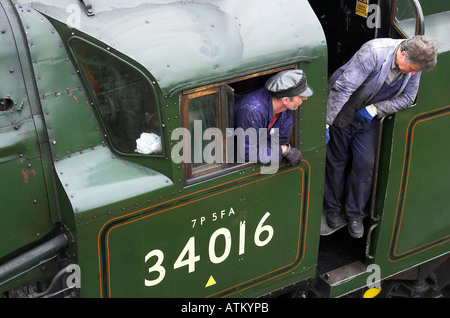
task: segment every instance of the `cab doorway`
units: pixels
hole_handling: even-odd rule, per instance
[[[366,17],[362,16],[358,9],[362,5],[369,2],[365,0],[346,0],[332,1],[308,0],[319,20],[325,33],[328,49],[328,78],[340,67],[346,63],[365,42],[375,38],[389,36],[389,1],[378,1],[377,7],[380,12],[378,25],[374,25],[368,22],[369,11],[366,12]],[[367,216],[364,222],[365,232],[363,238],[355,239],[349,235],[345,218],[341,217],[341,226],[336,229],[329,228],[323,215],[322,220],[318,264],[318,275],[357,261],[364,263],[365,257],[366,239],[369,220]],[[369,214],[368,208],[365,214]],[[386,12],[382,15],[381,11]]]

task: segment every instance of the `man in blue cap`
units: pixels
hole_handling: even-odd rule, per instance
[[[327,137],[327,155],[324,194],[324,208],[328,225],[332,228],[339,227],[342,213],[347,218],[350,237],[359,238],[363,236],[364,230],[362,221],[365,215],[364,211],[371,194],[380,118],[409,107],[413,104],[418,90],[421,72],[433,69],[437,60],[437,49],[435,43],[426,36],[415,36],[405,40],[384,38],[371,40],[362,46],[349,62],[336,71],[329,80],[328,89],[327,114]]]
[[[277,165],[284,158],[289,165],[296,166],[301,160],[302,156],[300,151],[289,144],[292,130],[293,113],[308,97],[312,96],[313,92],[312,88],[308,86],[304,72],[299,69],[283,71],[273,76],[266,82],[265,87],[251,93],[237,97],[235,101],[234,116],[235,128],[241,128],[244,130],[252,130],[259,131],[262,127],[267,134],[259,135],[257,140],[246,140],[244,147],[245,156],[245,160],[254,162],[263,163],[272,162],[273,157],[278,158]]]

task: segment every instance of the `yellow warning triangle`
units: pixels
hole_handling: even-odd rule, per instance
[[[212,277],[214,276],[210,276],[210,277],[206,285],[205,284],[205,288],[209,287],[216,284],[216,282],[214,278]]]

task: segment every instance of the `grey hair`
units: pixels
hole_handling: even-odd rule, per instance
[[[437,55],[438,49],[434,41],[430,38],[424,35],[417,35],[407,39],[402,43],[401,47],[401,51],[405,51],[406,55],[406,60],[408,63],[415,64],[419,65],[422,71],[426,71],[430,70],[434,68],[437,62]]]

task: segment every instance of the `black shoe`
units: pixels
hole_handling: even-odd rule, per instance
[[[338,212],[328,212],[326,215],[326,217],[327,223],[330,228],[337,228],[340,224],[340,213]]]
[[[354,238],[360,238],[363,236],[364,232],[364,227],[362,221],[363,220],[349,220],[348,223],[348,228],[350,236]]]

